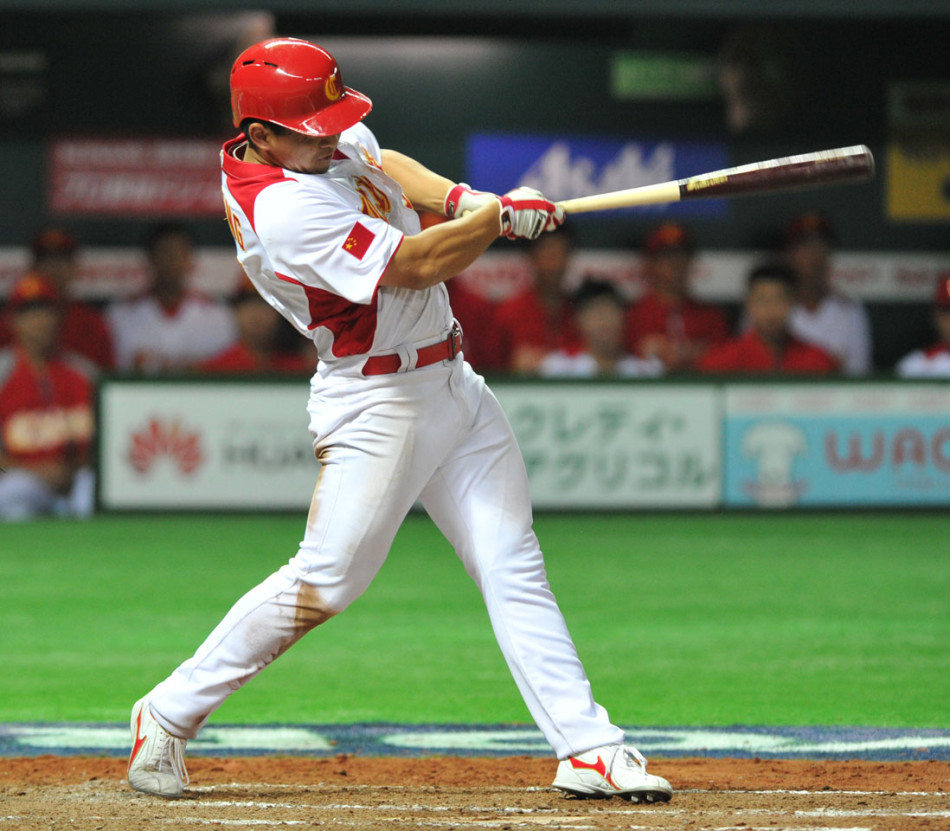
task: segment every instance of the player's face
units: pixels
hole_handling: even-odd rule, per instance
[[[612,297],[606,296],[590,300],[577,314],[577,321],[585,342],[592,353],[601,356],[618,356],[623,350],[623,336],[624,310]]]
[[[559,291],[569,263],[571,252],[571,244],[567,237],[563,235],[549,233],[543,235],[532,243],[529,255],[533,266],[535,282],[543,289],[554,291]]]
[[[36,304],[25,306],[12,316],[13,329],[16,342],[30,354],[48,356],[54,351],[58,339],[60,316],[58,308],[51,304]]]
[[[682,249],[672,249],[657,254],[647,260],[649,276],[655,289],[661,293],[676,297],[683,297],[687,292],[692,260],[690,253]]]
[[[262,299],[254,297],[248,297],[238,304],[234,311],[235,320],[242,341],[254,348],[265,350],[272,346],[280,320],[278,313]]]
[[[280,135],[271,133],[268,150],[273,162],[286,169],[302,173],[325,173],[329,168],[340,138],[340,134],[319,137],[309,136],[294,132],[288,132]]]
[[[789,263],[803,285],[816,285],[825,288],[828,280],[832,250],[828,243],[818,237],[811,237],[791,247],[788,251],[788,257]]]
[[[784,338],[787,328],[787,323],[792,307],[792,297],[788,287],[782,281],[760,280],[753,284],[749,291],[746,302],[746,310],[751,325],[765,340],[774,341]]]

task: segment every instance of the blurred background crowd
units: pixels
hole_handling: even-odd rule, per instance
[[[120,9],[55,14],[55,4],[0,11],[0,172],[7,183],[0,247],[0,517],[34,512],[84,514],[93,509],[90,463],[97,378],[115,372],[147,378],[184,374],[310,377],[318,357],[235,269],[208,292],[200,254],[232,248],[220,205],[183,207],[172,199],[144,208],[131,197],[106,204],[93,186],[72,203],[77,158],[95,172],[123,167],[118,152],[150,145],[184,163],[190,140],[214,145],[231,134],[226,77],[234,54],[251,42],[279,33],[307,37],[329,46],[340,60],[346,82],[383,102],[368,120],[381,139],[458,181],[495,188],[473,177],[485,166],[474,148],[481,134],[638,139],[657,159],[671,146],[687,160],[696,147],[727,165],[844,144],[869,143],[879,159],[879,180],[871,186],[781,197],[693,214],[651,211],[580,218],[528,245],[502,244],[520,279],[479,290],[477,273],[448,283],[467,358],[479,372],[523,377],[636,379],[733,375],[950,378],[950,268],[944,268],[950,248],[950,84],[944,56],[950,13],[933,4],[870,2],[859,19],[828,3],[818,15],[806,1],[780,19],[765,13],[730,16],[721,2],[669,4],[516,4],[505,23],[487,8],[462,17],[459,3],[433,3],[414,15],[371,2],[360,16],[341,9],[308,11],[291,2],[270,11],[237,8],[232,12],[167,10],[156,0],[135,14]],[[727,300],[699,290],[704,256],[726,250],[748,252]],[[836,258],[855,250],[889,263],[890,286],[850,291]],[[112,273],[99,279],[92,251],[134,251],[138,276],[126,286]],[[564,198],[557,174],[581,170],[576,159],[543,180],[551,198]],[[605,251],[628,264],[622,278],[590,254]]]

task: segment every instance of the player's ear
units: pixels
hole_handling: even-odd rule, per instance
[[[267,144],[271,134],[265,125],[260,122],[253,121],[246,125],[245,134],[253,146],[259,147]]]

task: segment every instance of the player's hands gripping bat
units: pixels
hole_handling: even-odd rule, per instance
[[[534,240],[545,231],[553,230],[563,223],[565,216],[564,210],[546,198],[540,191],[526,187],[518,187],[499,197],[501,204],[501,226],[502,234],[511,239],[521,238]]]

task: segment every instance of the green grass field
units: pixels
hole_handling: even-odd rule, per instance
[[[773,516],[541,516],[536,523],[551,579],[598,698],[616,722],[631,725],[840,725],[948,727],[950,683],[950,519],[938,514]],[[131,703],[189,655],[237,597],[295,553],[303,517],[102,517],[86,523],[55,521],[0,526],[0,715],[3,721],[125,721]],[[225,704],[215,721],[226,723],[395,721],[399,722],[530,722],[494,642],[480,597],[442,537],[424,516],[408,520],[377,580],[351,609],[316,630]]]

